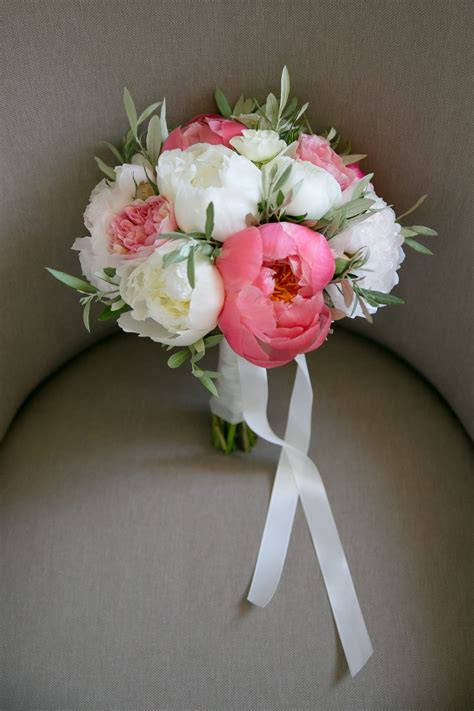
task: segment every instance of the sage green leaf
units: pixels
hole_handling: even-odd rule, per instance
[[[160,123],[161,127],[162,139],[164,142],[168,137],[169,133],[167,125],[166,114],[166,100],[164,97],[163,100],[160,115]]]
[[[167,268],[171,265],[188,259],[188,252],[184,253],[183,252],[182,248],[180,248],[168,253],[163,257],[162,264],[163,269]]]
[[[155,102],[146,108],[140,115],[137,120],[137,125],[139,125],[145,121],[153,112],[161,106],[162,102]]]
[[[297,98],[293,97],[288,104],[285,109],[282,115],[282,118],[287,118],[291,116],[293,114],[297,107]]]
[[[375,201],[371,199],[365,198],[360,198],[351,201],[343,206],[347,219],[358,215],[366,211],[373,205]]]
[[[299,119],[306,111],[309,105],[309,102],[306,102],[299,110],[295,117],[295,122],[299,120]]]
[[[351,155],[345,155],[341,158],[345,166],[353,164],[358,162],[362,160],[368,156],[365,154],[353,154]]]
[[[131,310],[130,306],[126,304],[119,309],[114,311],[109,303],[99,316],[98,319],[100,321],[106,321],[116,319],[121,315]]]
[[[281,116],[286,105],[288,101],[290,90],[290,79],[289,72],[286,65],[283,68],[281,76],[280,96],[279,111],[279,116]]]
[[[90,317],[91,301],[89,298],[84,305],[83,314],[83,322],[86,329],[90,334]]]
[[[376,303],[374,305],[378,304],[385,305],[400,305],[405,303],[402,299],[394,295],[382,292],[370,290],[361,290],[364,296],[368,301],[372,300]]]
[[[92,293],[94,294],[98,292],[97,288],[88,282],[84,280],[60,271],[50,268],[46,267],[46,270],[54,277],[59,281],[68,286],[76,290],[81,292]]]
[[[270,93],[267,98],[265,109],[265,113],[272,126],[276,125],[278,118],[278,102],[274,94]]]
[[[195,246],[189,250],[189,254],[187,258],[187,275],[189,283],[192,289],[196,288],[195,287]]]
[[[218,392],[216,387],[213,381],[209,375],[206,374],[208,373],[203,373],[199,378],[199,379],[202,384],[210,393],[216,397],[218,397]]]
[[[214,207],[213,202],[210,202],[206,210],[205,234],[205,235],[208,240],[212,237],[212,233],[214,229]]]
[[[426,236],[438,236],[438,232],[433,229],[429,228],[425,226],[417,225],[413,225],[410,229],[415,231],[418,234]]]
[[[111,151],[118,161],[118,164],[123,164],[124,161],[122,156],[118,149],[112,144],[106,141],[102,141],[101,143],[105,146]]]
[[[413,212],[423,203],[428,196],[425,194],[420,197],[411,208],[410,208],[404,213],[403,213],[397,217],[397,221],[399,221]]]
[[[400,231],[400,234],[404,237],[413,237],[417,235],[417,232],[409,228],[402,227]]]
[[[208,336],[204,338],[204,343],[207,349],[213,347],[221,342],[223,338],[223,334],[218,334],[214,335]]]
[[[153,166],[155,165],[158,159],[162,142],[162,136],[160,118],[156,115],[151,118],[148,127],[146,142],[147,152]]]
[[[227,99],[223,93],[219,88],[216,88],[214,94],[215,100],[218,108],[222,116],[226,118],[230,118],[232,114],[232,110],[230,105]]]
[[[97,164],[100,169],[110,180],[115,181],[116,177],[115,170],[104,162],[99,157],[95,156],[95,160]]]
[[[433,255],[433,252],[423,245],[417,241],[410,238],[406,238],[405,240],[405,244],[406,244],[416,251],[422,254],[429,255]]]
[[[177,368],[181,366],[185,362],[189,356],[189,350],[181,350],[171,355],[166,364],[171,368]]]
[[[127,115],[132,133],[136,140],[138,141],[137,126],[138,122],[136,109],[132,98],[127,88],[124,88],[123,99],[124,107]]]
[[[352,199],[357,199],[361,197],[364,193],[364,192],[374,175],[373,173],[369,173],[362,178],[356,185],[353,192]]]
[[[292,165],[290,163],[280,176],[276,183],[273,187],[272,189],[275,194],[287,181],[291,173],[292,169]]]

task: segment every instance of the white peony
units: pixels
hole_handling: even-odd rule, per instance
[[[366,192],[366,196],[375,201],[371,209],[375,209],[376,213],[332,238],[329,243],[335,258],[343,258],[356,252],[362,248],[367,248],[369,256],[365,266],[353,271],[357,276],[361,277],[358,283],[362,288],[385,293],[389,293],[399,281],[397,272],[405,256],[402,247],[404,240],[400,232],[400,225],[395,222],[395,212],[387,206],[383,199],[377,196],[373,190],[369,188]],[[364,315],[358,304],[353,312],[353,304],[346,306],[340,289],[335,283],[326,287],[335,307],[353,318]],[[367,308],[370,313],[374,313],[378,308],[367,304]]]
[[[134,202],[137,190],[137,186],[141,183],[148,186],[147,174],[151,179],[155,180],[154,173],[140,165],[125,164],[115,168],[116,181],[107,183],[106,179],[101,180],[91,193],[89,203],[84,214],[85,227],[90,231],[90,236],[76,239],[72,246],[73,250],[79,251],[79,256],[82,272],[91,283],[103,290],[114,288],[94,275],[106,267],[118,267],[123,261],[119,256],[110,252],[109,247],[110,238],[107,231],[112,220],[120,211]]]
[[[163,152],[159,159],[157,167],[157,180],[159,191],[172,203],[177,223],[184,232],[204,232],[207,206],[212,202],[214,206],[214,238],[221,241],[246,227],[246,219],[249,214],[256,215],[262,192],[262,180],[261,171],[248,159],[221,145],[195,144],[185,150],[175,149]]]
[[[187,275],[187,262],[182,261],[163,268],[163,259],[166,254],[185,245],[188,240],[172,240],[157,248],[148,258],[129,261],[123,264],[117,271],[120,278],[120,291],[122,298],[132,309],[119,317],[118,324],[125,331],[148,337],[157,342],[172,345],[190,345],[204,336],[216,327],[218,316],[222,308],[224,299],[224,290],[221,277],[217,269],[208,258],[199,253],[195,255],[195,288],[191,288]]]
[[[278,167],[278,176],[291,164],[292,168],[288,181],[282,186],[282,190],[285,194],[294,186],[302,180],[303,181],[294,198],[284,209],[285,213],[291,216],[307,215],[307,219],[315,220],[320,218],[340,201],[341,193],[340,186],[333,176],[325,170],[307,161],[292,158],[286,155],[277,157],[275,161]]]
[[[285,141],[281,140],[277,132],[270,130],[254,130],[248,129],[242,131],[242,135],[231,138],[230,143],[237,152],[253,162],[264,162],[273,158],[279,153],[287,148]]]

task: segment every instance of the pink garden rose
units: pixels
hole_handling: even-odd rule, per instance
[[[138,200],[120,211],[112,220],[107,231],[109,238],[109,247],[111,252],[122,255],[133,255],[147,247],[152,247],[161,233],[176,230],[177,226],[171,205],[164,197],[152,195],[144,201]]]
[[[351,185],[356,180],[364,176],[357,164],[344,165],[342,158],[331,148],[329,142],[320,136],[314,135],[300,134],[296,149],[296,157],[309,162],[324,169],[332,175],[337,181],[343,191]]]
[[[233,350],[256,365],[268,368],[282,365],[292,360],[296,355],[316,349],[325,341],[331,322],[330,310],[324,303],[323,290],[333,277],[335,266],[334,259],[325,237],[301,225],[281,222],[250,227],[229,237],[223,245],[221,254],[216,263],[224,282],[225,296],[224,306],[219,318],[219,326]]]
[[[241,135],[246,126],[238,122],[232,120],[226,119],[221,116],[213,114],[202,114],[193,118],[183,127],[178,127],[171,132],[163,145],[163,151],[175,149],[177,148],[183,150],[197,143],[204,143],[216,145],[223,145],[231,149],[230,140],[235,137]]]

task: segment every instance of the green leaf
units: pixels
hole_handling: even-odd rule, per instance
[[[188,259],[188,252],[183,253],[183,248],[180,248],[168,253],[163,257],[162,264],[163,269],[167,268],[171,265]]]
[[[146,142],[147,152],[153,166],[156,164],[160,152],[162,141],[162,137],[161,126],[159,117],[155,115],[151,118],[148,127]]]
[[[309,105],[309,102],[306,102],[299,110],[296,115],[294,121],[295,119],[295,122],[304,114],[307,109]]]
[[[195,247],[192,247],[189,252],[187,263],[187,275],[189,283],[192,289],[196,288],[195,287]]]
[[[283,68],[281,76],[280,94],[279,111],[279,116],[281,116],[286,105],[288,101],[290,90],[290,79],[289,72],[286,65]]]
[[[54,277],[59,281],[68,286],[78,291],[89,293],[97,293],[98,289],[87,281],[81,279],[63,272],[50,268],[46,267],[46,270]]]
[[[411,208],[410,208],[404,213],[403,213],[397,217],[397,221],[399,221],[413,212],[423,203],[428,196],[425,194],[420,197]]]
[[[91,301],[89,298],[84,305],[83,314],[83,322],[86,329],[90,334],[90,317]]]
[[[99,157],[95,156],[95,160],[97,164],[100,169],[110,180],[114,181],[116,180],[116,176],[115,171],[113,168],[109,166],[103,161]]]
[[[198,378],[202,384],[210,393],[216,397],[218,397],[218,392],[216,387],[213,381],[209,375],[205,372]]]
[[[342,160],[345,166],[353,164],[358,162],[366,158],[368,154],[353,154],[351,155],[346,155],[342,157]]]
[[[409,228],[403,227],[402,227],[400,231],[400,234],[404,237],[413,237],[417,235],[417,232]]]
[[[138,122],[136,109],[132,98],[127,88],[125,86],[123,94],[123,100],[124,106],[133,136],[138,142],[137,128]]]
[[[282,115],[282,118],[287,118],[289,117],[293,114],[297,107],[297,98],[293,97],[286,107]]]
[[[210,202],[206,210],[205,236],[208,240],[211,239],[214,226],[214,207],[213,202]]]
[[[278,102],[274,94],[270,93],[267,98],[265,109],[265,112],[268,119],[273,126],[277,124],[278,118]]]
[[[181,350],[171,355],[166,364],[171,368],[177,368],[181,366],[185,362],[189,356],[189,350]]]
[[[112,305],[108,304],[101,314],[99,315],[98,320],[101,321],[106,321],[114,319],[118,319],[119,316],[131,310],[130,306],[126,304],[117,310],[112,310]]]
[[[416,233],[421,235],[428,236],[438,236],[438,232],[433,229],[427,227],[425,226],[415,225],[410,227],[410,229],[414,230]]]
[[[210,348],[213,347],[221,342],[223,338],[223,334],[218,334],[214,335],[211,335],[204,338],[204,343],[206,348]]]
[[[164,97],[163,100],[160,115],[160,120],[162,139],[164,141],[167,139],[169,134],[167,125],[166,114],[166,100]]]
[[[371,199],[365,198],[360,198],[351,201],[343,206],[345,212],[346,218],[350,218],[358,215],[366,211],[373,205],[375,201]]]
[[[227,99],[222,91],[218,88],[216,88],[214,94],[215,100],[218,108],[221,114],[226,118],[230,118],[232,114],[232,110],[230,105]]]
[[[292,169],[292,164],[291,164],[287,166],[287,167],[280,176],[276,183],[273,187],[272,189],[275,194],[287,181],[291,173]]]
[[[353,192],[352,199],[358,199],[364,194],[365,190],[370,182],[374,175],[373,173],[366,174],[361,180],[359,180],[355,187]]]
[[[361,290],[362,294],[368,301],[373,300],[376,304],[389,305],[399,305],[404,304],[404,301],[400,298],[391,294],[370,290]]]
[[[416,251],[422,254],[429,255],[433,255],[433,252],[423,245],[415,240],[414,240],[410,238],[406,238],[405,240],[405,244],[406,244]]]
[[[162,102],[155,102],[149,106],[142,112],[137,120],[137,125],[139,125],[147,119],[155,110],[159,108]]]
[[[116,273],[116,268],[109,267],[105,267],[103,270],[103,271],[107,276],[111,278],[115,277]]]
[[[123,164],[124,161],[122,156],[118,149],[112,144],[106,141],[102,141],[101,143],[111,151],[118,161],[119,164]]]

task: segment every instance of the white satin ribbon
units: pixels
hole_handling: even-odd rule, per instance
[[[335,621],[351,674],[353,678],[366,663],[373,651],[357,598],[350,572],[319,471],[307,454],[310,439],[312,394],[311,383],[304,356],[296,358],[297,372],[291,402],[285,440],[278,437],[272,430],[267,420],[268,387],[266,370],[256,366],[239,357],[238,363],[244,420],[258,436],[283,448],[280,459],[256,567],[248,599],[259,606],[265,606],[271,599],[278,584],[285,559],[298,499],[300,497],[322,573]]]

